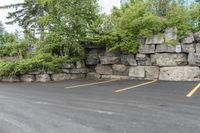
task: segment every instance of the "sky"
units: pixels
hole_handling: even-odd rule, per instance
[[[103,12],[109,13],[113,6],[119,6],[120,4],[120,0],[99,0],[99,3],[102,9],[102,13]],[[12,4],[23,2],[23,0],[0,0],[0,6],[2,6]],[[7,21],[6,18],[8,12],[13,10],[8,9],[10,10],[0,10],[0,22],[1,20],[4,24]],[[4,25],[7,31],[12,32],[14,32],[16,30],[20,30],[20,28],[16,25]]]

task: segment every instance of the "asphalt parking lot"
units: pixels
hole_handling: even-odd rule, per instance
[[[0,83],[0,133],[199,133],[200,129],[200,86],[198,82],[175,82],[153,81],[123,80],[108,80],[104,81],[86,80],[73,80],[69,81],[44,83]]]

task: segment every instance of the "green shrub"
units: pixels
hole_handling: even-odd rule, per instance
[[[19,56],[23,57],[25,56],[27,52],[27,48],[26,44],[22,43],[21,43],[15,42],[17,43],[7,43],[3,45],[0,45],[0,57],[7,56]]]
[[[42,73],[44,73],[50,71],[55,71],[53,72],[59,71],[63,63],[72,63],[81,59],[81,58],[76,57],[74,58],[70,58],[66,56],[62,57],[54,56],[49,55],[51,54],[40,54],[40,55],[34,58],[30,59],[26,59],[14,61],[0,61],[0,77],[8,77],[17,76],[29,73],[30,72],[38,71]]]

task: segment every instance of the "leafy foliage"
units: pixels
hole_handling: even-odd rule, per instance
[[[31,59],[26,59],[14,61],[0,61],[0,77],[10,77],[17,76],[29,73],[30,72],[38,71],[42,73],[44,73],[50,71],[54,71],[54,72],[58,71],[62,64],[65,63],[72,63],[81,59],[82,58],[74,57],[76,58],[71,58],[66,56],[62,57],[52,56],[48,54],[41,54],[36,57]]]
[[[12,56],[25,57],[26,55],[26,50],[27,52],[26,44],[22,43],[20,43],[16,44],[16,43],[14,44],[10,43],[12,44],[8,44],[2,45],[0,47],[0,57],[7,56],[14,57]]]
[[[27,34],[33,38],[37,38],[40,37],[39,43],[39,49],[46,53],[48,52],[62,56],[70,55],[74,56],[75,55],[83,55],[83,49],[80,43],[85,37],[90,24],[97,18],[98,8],[97,1],[95,0],[54,0],[25,0],[24,3],[14,5],[10,5],[6,6],[0,8],[10,8],[15,7],[18,9],[14,12],[10,13],[9,14],[8,18],[12,20],[8,23],[18,23],[25,30],[26,36]]]
[[[200,26],[200,7],[198,3],[188,8],[183,5],[184,1],[185,0],[132,0],[127,3],[128,4],[123,4],[120,8],[114,7],[111,14],[106,16],[101,17],[102,21],[96,21],[97,25],[98,25],[96,29],[92,27],[91,32],[87,38],[90,41],[101,44],[107,44],[111,51],[115,50],[119,50],[126,53],[137,53],[139,43],[137,38],[147,37],[153,34],[163,33],[166,28],[175,27],[178,29],[178,34],[180,39],[186,35],[187,35],[188,31],[193,30],[199,31]],[[105,20],[106,17],[106,22]]]

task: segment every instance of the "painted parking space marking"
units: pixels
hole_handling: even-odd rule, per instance
[[[195,93],[196,92],[197,92],[200,87],[200,83],[196,86],[194,86],[196,87],[192,89],[186,96],[187,97],[192,97]]]
[[[65,87],[65,89],[69,89],[76,88],[89,86],[101,84],[107,83],[111,82],[118,81],[118,79],[114,79],[112,80],[104,81],[92,83],[85,84],[77,85],[73,86]]]
[[[157,80],[154,80],[152,81],[140,84],[126,88],[117,90],[115,92],[117,93],[125,91],[136,88],[143,86],[145,86],[149,84],[151,84],[157,82]]]

